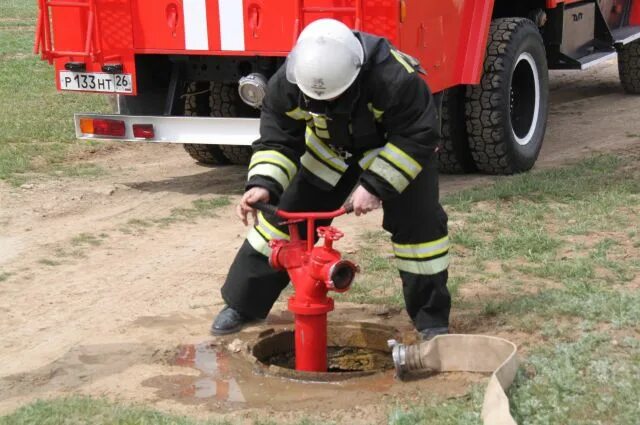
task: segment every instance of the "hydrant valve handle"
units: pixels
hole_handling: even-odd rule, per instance
[[[351,201],[349,201],[343,205],[344,212],[345,214],[349,214],[353,212],[354,211],[353,204]]]
[[[281,226],[286,226],[299,223],[306,221],[305,219],[290,219],[288,220],[282,221],[277,224]]]
[[[267,203],[261,202],[256,202],[251,205],[253,208],[263,212],[263,213],[267,213],[273,215],[278,215],[278,208],[275,206]]]
[[[318,235],[320,238],[324,238],[332,241],[336,241],[340,239],[344,236],[344,233],[334,227],[330,226],[325,226],[323,227],[319,227],[317,230]]]

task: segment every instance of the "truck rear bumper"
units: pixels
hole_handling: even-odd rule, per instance
[[[202,117],[152,116],[89,114],[74,114],[76,137],[85,140],[113,140],[135,142],[150,142],[173,143],[238,145],[249,145],[259,137],[259,118],[224,118]],[[124,124],[124,131],[119,136],[92,133],[87,131],[87,126],[81,126],[81,120],[105,120],[112,123],[117,123],[120,129]],[[134,137],[134,125],[141,125],[153,129],[151,137]]]

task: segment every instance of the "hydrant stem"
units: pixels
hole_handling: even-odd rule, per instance
[[[327,372],[327,313],[334,309],[333,299],[327,296],[329,290],[340,292],[348,290],[358,269],[351,261],[342,260],[340,252],[333,249],[333,242],[343,236],[342,232],[332,227],[321,227],[318,236],[324,239],[324,244],[315,247],[315,219],[330,219],[346,213],[345,207],[332,212],[304,213],[298,212],[294,213],[276,210],[276,215],[287,220],[305,219],[307,227],[307,240],[301,240],[296,222],[288,221],[290,240],[271,240],[270,245],[271,249],[270,264],[277,269],[286,269],[294,288],[294,295],[290,297],[288,307],[295,317],[295,348],[296,370],[302,371]]]

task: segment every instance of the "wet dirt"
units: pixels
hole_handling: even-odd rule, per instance
[[[207,341],[199,343],[178,346],[168,364],[194,370],[197,374],[178,374],[154,376],[141,382],[142,386],[154,389],[157,399],[177,401],[184,405],[197,405],[209,411],[224,412],[236,412],[248,408],[257,409],[266,408],[279,412],[305,411],[329,404],[334,412],[353,407],[354,401],[350,395],[358,393],[357,404],[369,406],[375,412],[374,406],[384,400],[408,397],[414,400],[424,400],[442,397],[457,397],[466,393],[472,384],[487,379],[483,374],[458,373],[439,376],[427,374],[418,375],[421,379],[430,376],[430,380],[416,379],[402,383],[395,379],[390,354],[381,350],[375,350],[359,347],[331,347],[329,361],[337,370],[326,374],[342,377],[327,382],[317,379],[320,374],[304,372],[287,376],[268,371],[260,363],[251,361],[251,354],[229,351],[225,341]],[[266,359],[286,368],[291,368],[292,352],[288,352]],[[259,334],[246,335],[242,338],[250,345],[260,341]],[[291,332],[290,328],[275,329],[272,335],[285,335]],[[375,372],[362,376],[351,372]],[[353,423],[372,423],[376,422],[357,422]],[[251,346],[246,350],[251,353]]]
[[[470,383],[485,378],[463,375],[437,375],[419,382],[397,385],[391,372],[338,383],[305,384],[279,377],[256,381],[254,370],[243,361],[234,369],[243,354],[225,350],[234,338],[210,340],[208,331],[212,318],[223,306],[219,291],[235,252],[243,242],[247,230],[234,216],[234,206],[247,174],[244,167],[202,167],[190,159],[179,145],[113,145],[110,149],[78,160],[104,168],[105,174],[94,178],[35,176],[28,190],[0,182],[0,275],[5,276],[0,287],[0,415],[37,398],[64,396],[73,393],[122,400],[191,416],[231,415],[233,421],[251,423],[250,416],[296,422],[305,414],[345,423],[364,424],[387,423],[387,406],[397,400],[410,403],[416,398],[447,397],[465,393]],[[585,72],[553,72],[551,76],[551,104],[548,132],[536,168],[556,166],[599,152],[621,152],[639,143],[640,125],[637,117],[640,98],[625,95],[620,88],[615,61]],[[229,371],[202,372],[198,368],[172,363],[180,347],[204,343],[227,353],[217,362]],[[346,304],[337,299],[331,318],[383,323],[394,322],[403,332],[411,326],[404,313],[378,316],[378,308]],[[194,200],[228,197],[231,205],[217,209],[214,215],[175,222],[166,226],[134,226],[170,216],[175,208],[189,208]],[[382,213],[375,212],[364,217],[345,217],[336,222],[346,235],[338,247],[346,253],[359,247],[358,235],[381,229]],[[493,177],[478,175],[441,176],[442,194],[493,181]],[[267,320],[239,334],[243,340],[269,327],[291,325],[285,303],[279,302]],[[466,318],[467,327],[459,326],[462,331],[493,333],[495,323]],[[72,243],[81,233],[99,237],[100,244],[78,247]],[[522,345],[532,339],[526,335],[501,335]],[[63,251],[79,250],[78,256],[60,256]],[[236,388],[246,401],[238,401]],[[195,386],[198,379],[208,380]]]
[[[150,364],[164,362],[164,357],[160,350],[149,345],[130,343],[116,343],[112,344],[101,344],[83,345],[75,347],[54,362],[32,371],[5,376],[0,379],[0,400],[29,395],[43,394],[53,391],[73,391],[101,378],[122,373],[135,364]]]

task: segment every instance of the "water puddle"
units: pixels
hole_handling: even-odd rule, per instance
[[[249,345],[248,351],[230,352],[225,348],[230,341],[222,339],[177,347],[166,359],[177,374],[156,376],[142,382],[143,386],[155,388],[157,397],[200,406],[211,411],[230,411],[248,408],[259,408],[266,407],[275,411],[289,412],[295,410],[317,411],[329,404],[335,409],[351,409],[354,404],[377,405],[388,396],[426,397],[430,398],[437,394],[456,395],[466,393],[471,382],[476,380],[464,377],[456,381],[436,377],[419,381],[401,383],[394,378],[393,365],[385,342],[395,329],[378,325],[352,323],[345,326],[330,325],[328,335],[329,342],[328,355],[329,371],[325,373],[299,372],[294,369],[293,332],[289,327],[246,336],[245,342]],[[180,374],[180,367],[191,368],[191,373]]]
[[[246,400],[235,377],[232,376],[229,365],[230,359],[229,354],[210,343],[205,342],[194,345],[184,345],[179,347],[175,358],[172,363],[177,366],[191,367],[200,371],[201,375],[191,383],[184,385],[180,392],[182,397],[194,397],[200,399],[215,399],[224,402],[245,403]]]

